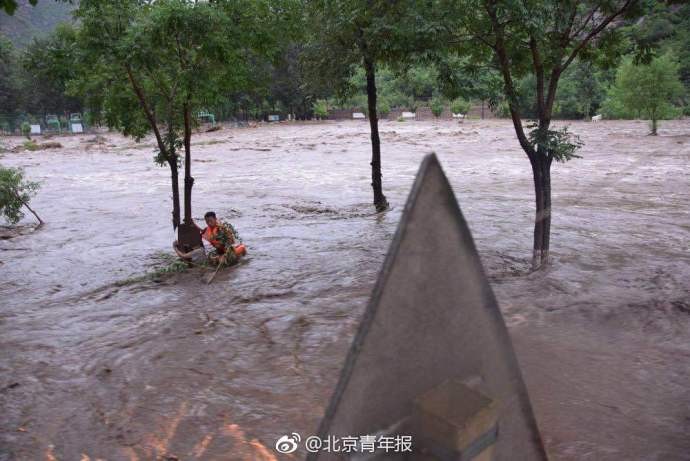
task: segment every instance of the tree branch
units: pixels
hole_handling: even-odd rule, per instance
[[[509,109],[514,127],[519,143],[531,160],[536,154],[524,131],[517,101],[517,97],[511,73],[505,42],[504,32],[496,16],[495,1],[489,1],[485,3],[485,8],[493,26],[496,42],[494,50],[495,50],[498,60],[501,73],[503,77],[506,96],[508,97]]]
[[[542,120],[545,114],[544,87],[544,68],[535,38],[530,34],[529,46],[531,51],[533,63],[535,71],[535,75],[537,82],[537,105],[539,117]]]
[[[554,102],[557,90],[557,86],[562,70],[559,66],[555,66],[552,70],[549,81],[549,87],[547,92],[547,96],[545,104],[545,111],[543,119],[547,128],[550,121]]]
[[[44,223],[44,222],[40,217],[30,206],[28,202],[24,200],[21,196],[16,190],[12,190],[12,192],[15,196],[15,198],[25,206],[36,218],[39,222],[37,228],[41,227]]]
[[[590,11],[581,25],[577,30],[576,32],[572,34],[572,36],[569,35],[569,39],[574,39],[578,37],[586,27],[589,23],[598,9],[599,9],[599,5],[597,5]],[[576,8],[573,10],[576,11]]]
[[[576,3],[573,7],[568,23],[568,24],[562,35],[563,38],[562,43],[567,44],[570,38],[570,33],[571,33],[574,22],[577,15],[577,5]]]
[[[607,17],[597,26],[590,31],[587,35],[573,50],[566,61],[561,67],[562,70],[566,69],[578,54],[591,40],[594,37],[607,27],[613,20],[622,14],[632,5],[635,0],[626,0],[626,1],[621,8]]]
[[[167,157],[167,151],[158,127],[155,115],[148,105],[143,90],[134,77],[132,70],[128,63],[124,65],[130,82],[137,97],[138,98],[148,120],[152,130],[153,131],[158,145],[161,152]]]

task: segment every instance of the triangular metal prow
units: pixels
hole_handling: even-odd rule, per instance
[[[433,153],[425,158],[420,168],[386,259],[350,350],[330,404],[320,425],[318,434],[321,439],[392,433],[402,430],[416,431],[412,438],[413,447],[418,445],[417,437],[432,437],[425,441],[425,447],[440,448],[433,459],[469,459],[488,445],[492,445],[493,453],[485,452],[481,459],[506,460],[546,460],[546,456],[528,396],[504,321],[485,274],[468,227],[462,215],[451,187],[436,157]],[[443,431],[452,434],[450,445],[466,443],[465,435],[453,435],[457,427],[429,427],[428,421],[447,422],[461,417],[473,418],[464,414],[473,410],[480,416],[457,424],[478,432],[490,427],[491,431],[481,434],[476,443],[471,440],[454,452],[437,440]],[[356,458],[356,454],[330,453],[322,450],[307,457],[312,460]],[[486,399],[488,410],[464,408],[472,398],[481,404]],[[435,415],[411,421],[429,408],[434,412],[434,404],[443,415]],[[430,459],[407,454],[404,459]]]

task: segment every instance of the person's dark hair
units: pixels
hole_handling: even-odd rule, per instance
[[[214,218],[216,218],[216,216],[215,212],[211,211],[205,212],[204,219],[207,219],[211,217]]]

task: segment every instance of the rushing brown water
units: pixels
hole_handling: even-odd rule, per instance
[[[104,143],[89,142],[94,136],[62,137],[63,149],[3,154],[2,165],[24,167],[29,177],[44,184],[33,204],[48,223],[43,229],[0,242],[0,460],[280,459],[272,446],[285,433],[313,434],[328,400],[353,333],[386,252],[422,155],[437,152],[470,226],[508,323],[549,455],[562,460],[690,460],[690,121],[665,122],[658,137],[648,137],[644,122],[572,123],[585,142],[581,159],[554,167],[553,265],[547,270],[529,274],[533,211],[530,167],[507,121],[468,121],[461,125],[453,122],[387,122],[382,124],[384,189],[394,209],[376,216],[371,205],[368,128],[365,123],[278,124],[254,129],[226,129],[197,136],[193,147],[194,215],[199,218],[210,208],[236,225],[251,254],[240,266],[221,272],[209,286],[198,270],[153,281],[119,283],[159,266],[172,241],[168,171],[153,164],[153,146],[106,134]]]

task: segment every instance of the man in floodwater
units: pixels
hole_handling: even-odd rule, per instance
[[[207,225],[206,229],[199,229],[203,239],[210,243],[214,248],[208,256],[209,260],[214,263],[231,265],[237,262],[240,257],[246,255],[246,247],[239,242],[236,242],[236,233],[233,227],[229,224],[218,221],[215,212],[209,211],[203,216]]]
[[[221,236],[221,231],[215,212],[209,211],[205,213],[204,217],[207,227],[203,229],[199,228],[203,239],[213,246],[214,250],[209,254],[209,258],[214,262],[220,262],[220,258],[226,257],[227,250],[226,246],[232,246],[235,242],[234,235],[230,232],[224,232]]]
[[[209,211],[203,216],[207,226],[203,229],[194,223],[201,235],[202,239],[207,241],[213,248],[208,255],[208,260],[215,264],[224,264],[231,265],[237,262],[238,258],[246,254],[246,248],[241,244],[236,243],[235,233],[231,226],[220,222],[214,211]],[[192,262],[198,263],[199,252],[205,257],[205,251],[203,247],[191,251],[186,253],[180,251],[175,241],[174,247],[177,254],[183,259]]]

